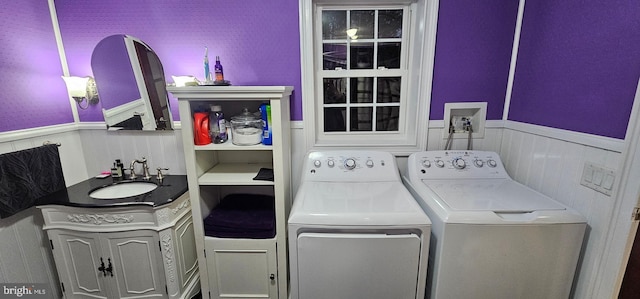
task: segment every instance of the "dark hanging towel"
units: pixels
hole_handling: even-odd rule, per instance
[[[38,199],[49,194],[59,191],[66,188],[57,144],[51,144],[35,148],[8,153],[0,155],[0,218],[5,218],[36,205]]]

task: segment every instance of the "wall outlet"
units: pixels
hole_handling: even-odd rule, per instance
[[[584,167],[582,176],[580,184],[582,185],[609,196],[611,196],[613,187],[615,180],[616,174],[614,170],[587,162]]]

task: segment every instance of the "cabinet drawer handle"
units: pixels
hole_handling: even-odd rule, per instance
[[[108,258],[108,268],[104,269],[111,274],[109,275],[113,277],[113,268],[110,258]],[[106,277],[106,274],[105,275]]]
[[[275,280],[275,275],[274,274],[270,274],[270,277],[268,277],[272,280]]]
[[[107,275],[106,272],[107,269],[105,267],[104,262],[102,257],[100,257],[100,262],[101,266],[99,268],[98,266],[98,271],[100,271],[104,274],[102,275],[105,276]]]

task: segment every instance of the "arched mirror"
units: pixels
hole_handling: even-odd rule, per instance
[[[137,38],[127,35],[112,35],[103,39],[96,45],[91,58],[91,65],[101,102],[103,115],[108,129],[113,130],[143,130],[148,131],[173,129],[173,121],[169,106],[163,67],[158,57],[150,47]]]

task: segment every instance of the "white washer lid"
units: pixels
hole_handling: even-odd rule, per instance
[[[432,223],[402,183],[398,182],[353,183],[321,182],[305,182],[300,188],[296,196],[288,222],[296,224],[341,225],[375,225],[379,226],[428,225]]]
[[[436,193],[443,202],[453,210],[462,211],[483,211],[506,212],[528,212],[546,210],[565,210],[565,207],[552,199],[538,192],[510,179],[475,179],[471,180],[422,180],[432,191]]]

